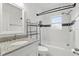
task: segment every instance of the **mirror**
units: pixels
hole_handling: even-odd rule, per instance
[[[2,29],[1,33],[4,34],[18,34],[16,33],[22,34],[24,30],[23,27],[24,27],[23,23],[24,25],[23,21],[24,23],[23,14],[23,10],[22,9],[17,7],[17,6],[7,3],[3,3],[2,6]]]

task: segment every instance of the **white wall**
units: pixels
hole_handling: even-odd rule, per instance
[[[42,21],[42,17],[40,15],[39,17],[35,15],[39,12],[40,12],[40,9],[36,7],[35,7],[32,5],[28,3],[23,5],[25,5],[26,14],[27,16],[26,15],[27,18],[25,19],[30,19],[32,23],[33,22],[36,23],[34,22],[38,23],[41,19]]]
[[[74,48],[79,48],[79,18],[78,17],[79,17],[79,3],[77,3],[76,7],[73,9],[73,12],[71,13],[71,18],[72,20],[77,20],[76,23],[72,27],[73,28],[74,34],[73,34],[74,36],[73,37],[74,38]],[[78,18],[78,19],[77,18]]]

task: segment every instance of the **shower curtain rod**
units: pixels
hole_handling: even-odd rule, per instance
[[[59,11],[68,9],[73,8],[77,5],[76,4],[75,2],[74,4],[65,6],[60,7],[48,10],[40,13],[36,14],[36,16],[39,16],[51,13]]]

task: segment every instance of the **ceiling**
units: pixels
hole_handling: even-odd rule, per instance
[[[72,4],[73,3],[25,3],[25,7],[26,6],[30,9],[34,9],[36,11],[41,12],[55,8],[62,6],[64,6]]]

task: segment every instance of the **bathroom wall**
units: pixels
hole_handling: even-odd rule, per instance
[[[26,3],[25,5],[25,9],[27,14],[27,18],[25,19],[30,19],[31,22],[38,23],[41,19],[42,21],[42,17],[40,15],[39,17],[35,15],[41,11],[41,9],[39,7],[38,9],[36,5],[38,4],[30,3]]]
[[[71,18],[72,20],[76,20],[75,24],[72,26],[74,33],[73,35],[75,36],[71,36],[74,38],[74,48],[79,48],[79,4],[78,2],[75,8],[74,8],[72,13],[71,14]]]

